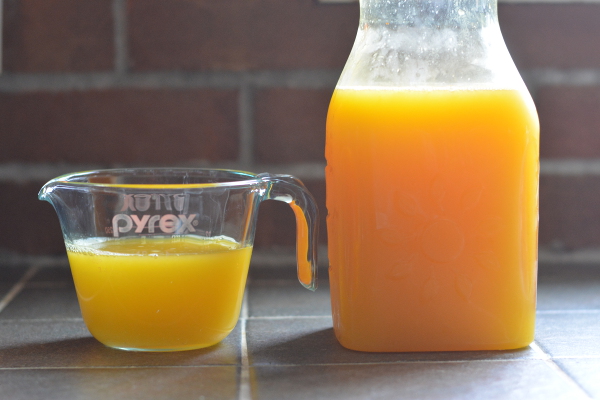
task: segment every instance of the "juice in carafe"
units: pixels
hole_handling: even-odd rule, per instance
[[[533,104],[527,94],[517,89],[494,89],[338,87],[331,101],[327,123],[326,169],[331,294],[335,333],[342,345],[351,349],[367,351],[417,351],[494,350],[524,347],[533,341],[536,294],[539,148],[539,128]]]
[[[82,240],[66,246],[82,313],[89,330],[101,342],[111,347],[163,350],[207,347],[217,343],[227,336],[235,326],[239,315],[251,255],[252,247],[240,247],[236,242],[223,238],[210,239],[186,236],[182,237],[141,237],[106,240]]]

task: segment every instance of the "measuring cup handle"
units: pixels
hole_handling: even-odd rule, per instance
[[[271,199],[285,202],[289,204],[295,214],[296,222],[296,248],[297,270],[299,280],[304,287],[314,291],[317,286],[317,258],[318,236],[318,209],[314,198],[301,181],[290,175],[275,175],[264,173],[258,176],[263,182],[267,183],[267,187],[264,199]]]

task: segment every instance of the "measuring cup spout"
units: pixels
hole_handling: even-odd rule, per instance
[[[53,179],[44,185],[40,190],[38,194],[38,199],[49,202],[52,205],[62,222],[61,213],[68,208],[67,203],[69,203],[65,201],[65,197],[69,191],[69,188],[63,183],[62,185],[57,179]]]
[[[290,175],[274,175],[266,173],[262,173],[257,176],[268,185],[265,194],[265,199],[271,199],[285,202],[291,206],[296,218],[296,248],[297,270],[299,280],[302,285],[310,290],[316,290],[317,286],[317,275],[318,261],[317,257],[318,237],[318,209],[314,198],[301,181]]]
[[[54,200],[60,196],[60,189],[57,188],[56,182],[54,180],[45,184],[40,190],[38,194],[38,199],[41,200],[46,201],[52,204]]]
[[[76,239],[90,236],[82,232],[89,232],[93,235],[99,231],[96,226],[96,215],[94,212],[94,197],[91,189],[75,182],[69,182],[66,175],[51,180],[44,185],[40,190],[38,194],[38,199],[49,202],[53,207],[58,217],[65,241],[70,242]]]

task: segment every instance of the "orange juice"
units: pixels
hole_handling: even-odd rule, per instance
[[[206,347],[217,343],[227,336],[236,324],[239,314],[252,248],[239,246],[236,242],[224,239],[206,239],[189,236],[168,238],[125,238],[101,241],[81,241],[67,246],[68,255],[84,320],[93,336],[108,346],[129,349],[178,350]]]
[[[344,347],[364,351],[424,351],[497,350],[524,347],[533,341],[536,295],[539,154],[539,127],[534,107],[529,97],[518,90],[391,90],[341,88],[336,90],[331,101],[327,123],[326,172],[331,295],[336,336]]]

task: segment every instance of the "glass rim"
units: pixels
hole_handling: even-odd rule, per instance
[[[222,188],[246,186],[253,186],[263,181],[257,173],[239,170],[221,168],[167,167],[134,167],[130,168],[101,169],[75,172],[62,175],[50,180],[47,184],[86,188],[144,189],[163,190],[200,188]],[[119,183],[78,181],[74,179],[97,176],[102,177],[142,177],[145,175],[159,177],[175,177],[179,175],[183,177],[187,174],[191,176],[210,178],[220,178],[231,178],[221,182],[189,183]]]

